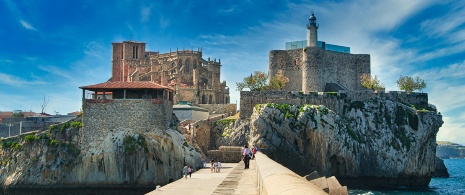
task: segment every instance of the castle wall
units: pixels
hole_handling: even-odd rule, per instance
[[[360,76],[363,74],[370,74],[370,55],[366,54],[353,54],[330,51],[328,51],[318,47],[307,47],[303,49],[287,50],[271,50],[269,56],[269,76],[270,80],[274,76],[281,70],[284,76],[289,78],[289,84],[288,82],[283,90],[292,91],[303,91],[307,92],[314,91],[324,91],[326,83],[338,83],[350,90],[360,90],[364,89],[360,83]]]
[[[168,128],[168,124],[171,120],[172,104],[170,101],[159,99],[149,99],[127,100],[113,99],[115,100],[85,100],[83,103],[83,129],[84,133],[83,142],[92,142],[88,139],[102,139],[107,136],[105,135],[114,129],[129,128],[138,131],[147,131],[164,130]]]
[[[199,104],[195,106],[201,107],[208,110],[210,114],[228,114],[225,116],[229,116],[229,114],[234,114],[238,111],[236,111],[237,105],[235,104]]]
[[[286,83],[285,90],[292,91],[301,91],[302,87],[302,70],[301,66],[303,57],[302,49],[298,49],[294,50],[271,50],[269,54],[269,80],[273,77],[281,70],[285,77],[289,78],[289,82]]]
[[[358,91],[350,91],[335,93],[312,92],[307,94],[297,92],[279,91],[241,91],[240,98],[241,96],[240,107],[241,118],[249,118],[251,115],[256,104],[272,103],[287,104],[291,104],[300,106],[305,104],[320,105],[324,105],[338,114],[343,115],[345,109],[349,107],[352,102],[357,101],[366,101],[376,99],[384,99],[399,102],[408,105],[414,105],[418,108],[428,108],[428,95],[425,93],[409,93],[395,91],[386,93],[382,92],[375,93],[370,90],[362,90]]]

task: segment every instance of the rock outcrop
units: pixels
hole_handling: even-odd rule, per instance
[[[55,126],[51,126],[50,130],[39,133],[23,135],[19,137],[6,140],[2,140],[2,144],[0,176],[0,181],[5,188],[19,188],[82,187],[152,187],[165,184],[181,177],[182,166],[186,163],[196,168],[202,166],[200,150],[193,147],[187,143],[185,139],[178,131],[169,129],[154,129],[150,131],[141,131],[136,129],[124,128],[112,129],[108,132],[99,132],[102,136],[94,142],[84,143],[82,139],[84,132],[80,126],[80,119]]]
[[[250,127],[249,142],[266,150],[261,150],[273,159],[301,175],[314,171],[318,172],[326,176],[336,176],[341,183],[350,187],[397,187],[401,186],[414,187],[426,187],[434,173],[435,167],[435,157],[436,135],[443,122],[442,116],[432,111],[418,111],[413,108],[402,103],[385,100],[372,99],[368,101],[353,101],[348,108],[344,108],[344,113],[339,115],[324,106],[308,105],[300,107],[283,104],[263,104],[256,106],[249,122]]]
[[[433,177],[449,178],[449,175],[448,171],[445,165],[443,160],[436,156],[435,161],[435,171]]]

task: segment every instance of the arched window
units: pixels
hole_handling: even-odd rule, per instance
[[[178,70],[180,71],[182,67],[182,60],[180,58],[178,65]]]
[[[172,68],[171,72],[172,74],[176,73],[176,66],[175,62],[172,62],[172,67],[170,68]]]
[[[206,104],[206,96],[204,95],[202,95],[202,104]]]
[[[185,69],[186,73],[189,73],[190,71],[190,66],[189,59],[186,59],[185,64]]]
[[[209,104],[212,104],[213,100],[213,96],[211,95],[209,95]]]
[[[193,62],[193,69],[196,69],[197,67],[196,68],[197,64],[195,60]]]

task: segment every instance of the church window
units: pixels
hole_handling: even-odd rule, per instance
[[[180,59],[178,64],[178,68],[180,72],[181,71],[182,65],[182,60]]]
[[[133,59],[138,59],[138,46],[134,45],[133,48]]]
[[[185,64],[185,69],[186,73],[189,73],[190,72],[190,68],[189,59],[186,59]]]
[[[172,74],[176,73],[176,66],[175,62],[172,62],[172,66],[171,70],[172,68],[171,72]]]
[[[206,96],[204,95],[202,95],[202,104],[206,104]]]
[[[213,96],[211,95],[209,95],[209,104],[212,104],[213,100]]]
[[[194,69],[198,68],[196,66],[197,64],[195,60],[193,62],[193,69]]]

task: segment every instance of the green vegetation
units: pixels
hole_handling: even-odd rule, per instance
[[[146,139],[142,136],[140,134],[137,138],[132,136],[126,136],[123,140],[124,152],[127,154],[133,154],[136,150],[137,145],[138,145],[143,148],[146,153],[148,150],[145,140]]]
[[[82,126],[82,122],[78,121],[73,122],[71,123],[71,127],[76,128],[81,128]]]
[[[26,135],[24,139],[25,139],[26,142],[30,142],[35,141],[40,139],[40,137],[38,136],[33,135],[35,134],[30,134]]]
[[[20,149],[21,147],[21,145],[16,141],[5,141],[7,142],[2,142],[2,148],[5,149],[11,149],[9,148],[16,150]]]
[[[60,131],[61,131],[65,130],[70,127],[69,123],[63,123],[61,126]]]
[[[50,142],[47,144],[50,146],[54,146],[58,145],[58,141],[55,139],[50,139]]]
[[[236,86],[238,91],[242,91],[242,89],[247,88],[248,88],[252,91],[257,90],[262,90],[266,85],[268,78],[268,73],[266,73],[259,71],[255,71],[253,75],[246,77],[243,80],[243,82],[236,82]]]
[[[361,81],[361,85],[366,88],[368,89],[375,90],[379,90],[384,88],[384,86],[385,85],[381,84],[376,75],[373,77],[372,78],[370,74],[362,74],[361,78],[360,76]]]
[[[24,113],[20,111],[20,112],[14,113],[10,116],[13,118],[22,117],[24,117]]]
[[[269,84],[267,84],[269,74],[261,71],[255,71],[254,74],[244,78],[242,82],[236,82],[236,86],[238,91],[242,91],[242,89],[247,88],[248,88],[252,91],[261,90],[280,90],[284,88],[287,82],[288,84],[289,80],[289,79],[283,75],[281,71],[278,71],[278,72],[275,76],[270,79]]]
[[[426,88],[426,84],[424,80],[418,77],[415,78],[415,81],[412,77],[408,76],[400,76],[400,77],[397,81],[398,88],[401,90],[404,90],[409,93],[414,91],[417,90],[422,91],[422,89]]]
[[[50,125],[49,128],[50,131],[52,131],[56,129],[57,129],[57,125]]]
[[[233,123],[237,120],[235,119],[231,119],[225,118],[227,119],[224,119],[216,121],[215,125],[216,123],[216,125],[223,124],[223,126],[226,126],[230,124],[231,123]]]
[[[271,79],[268,86],[265,87],[266,89],[271,90],[282,90],[289,81],[289,79],[283,75],[281,70],[279,70],[277,74],[272,78]]]

